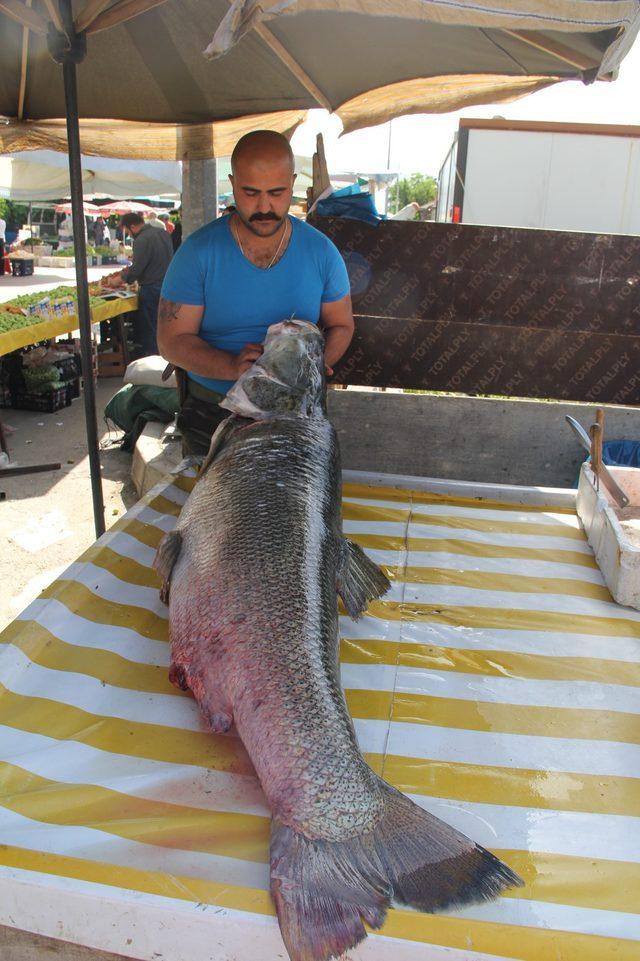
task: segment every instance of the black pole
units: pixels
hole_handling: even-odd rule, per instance
[[[49,37],[49,48],[55,60],[62,64],[64,83],[73,228],[78,311],[88,453],[90,469],[95,530],[97,538],[105,532],[104,507],[98,437],[94,376],[92,361],[92,342],[90,304],[88,285],[83,198],[76,69],[76,64],[83,59],[86,51],[85,37],[74,33],[70,0],[60,0],[60,11],[66,34],[51,33]]]

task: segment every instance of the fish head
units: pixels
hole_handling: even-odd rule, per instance
[[[318,327],[310,322],[292,319],[273,324],[268,328],[263,353],[249,369],[240,377],[221,402],[220,406],[242,416],[254,419],[266,419],[275,415],[309,416],[317,410],[326,410],[326,388],[324,368],[324,338]]]

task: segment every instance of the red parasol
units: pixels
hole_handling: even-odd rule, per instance
[[[101,212],[101,207],[85,201],[83,205],[85,215],[94,216],[98,216]],[[72,205],[70,201],[66,203],[55,205],[55,212],[57,213],[72,214]]]
[[[133,212],[143,214],[147,214],[153,211],[153,208],[143,203],[125,200],[123,201],[115,201],[108,204],[102,205],[98,208],[102,214],[108,216],[112,214],[118,215],[122,215]]]

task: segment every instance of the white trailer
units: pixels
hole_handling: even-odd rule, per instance
[[[640,126],[626,126],[492,120],[461,119],[454,142],[440,171],[436,220],[443,222],[458,222],[486,225],[569,230],[600,233],[640,234]]]

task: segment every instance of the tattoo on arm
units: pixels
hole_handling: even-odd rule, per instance
[[[164,322],[169,322],[176,320],[182,304],[161,298],[159,305],[158,320]]]

